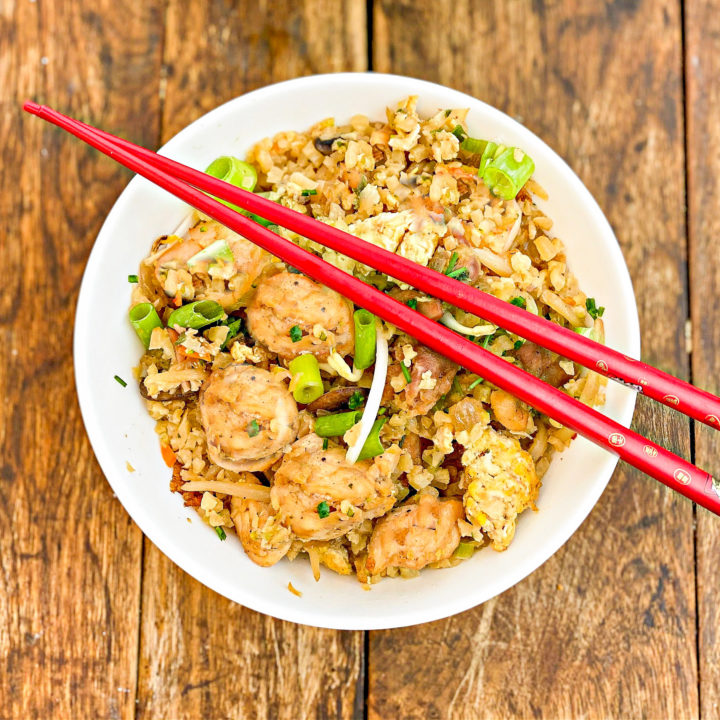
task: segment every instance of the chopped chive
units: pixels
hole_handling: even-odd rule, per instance
[[[318,516],[322,519],[328,517],[330,513],[329,505],[327,501],[321,501],[317,506],[317,512]]]
[[[519,348],[523,345],[525,341],[520,339],[514,342],[514,347],[513,345],[514,350],[520,349]]]
[[[301,195],[306,197],[309,196],[317,195],[317,190],[315,189],[303,189],[301,193]]]
[[[120,376],[116,375],[115,374],[114,379],[123,387],[127,387],[127,382],[123,380]]]
[[[201,228],[200,226],[200,232],[204,232],[203,233],[207,231],[207,227],[206,226],[202,226]]]
[[[249,437],[254,437],[258,435],[260,431],[259,424],[255,418],[248,423],[247,428],[247,432]]]
[[[221,541],[225,540],[227,536],[225,530],[221,527],[219,526],[214,528],[216,533]]]
[[[385,414],[388,408],[382,407],[378,410],[378,416],[381,416]]]
[[[467,391],[469,392],[482,382],[482,378],[478,377],[468,386]]]
[[[462,126],[458,124],[452,129],[452,134],[456,136],[461,143],[467,136]]]
[[[354,410],[364,403],[364,397],[363,393],[359,391],[355,391],[349,399],[348,402],[348,406],[350,410]]]
[[[292,266],[288,265],[286,269],[289,273],[296,274],[302,274],[301,271],[296,268]]]
[[[604,314],[605,307],[597,307],[596,302],[594,298],[586,298],[586,308],[590,316],[594,319],[596,319]]]
[[[407,300],[405,304],[412,309],[415,310],[417,309],[417,299],[413,298]]]
[[[449,116],[451,113],[452,112],[451,109],[446,109],[445,112],[445,117],[449,117]]]
[[[449,275],[452,273],[457,263],[459,257],[457,252],[453,252],[451,256],[450,260],[444,274]]]
[[[131,283],[136,284],[140,281],[139,280],[137,275],[131,274],[132,275],[128,275],[128,282]]]
[[[359,182],[355,192],[359,195],[362,191],[368,185],[368,181],[367,177],[363,174]]]
[[[227,348],[228,343],[240,333],[242,329],[242,325],[243,321],[242,318],[237,318],[226,324],[228,328],[228,333],[225,340],[221,346],[221,351]]]
[[[400,364],[402,372],[408,384],[409,383],[411,382],[411,374],[408,368],[403,361]]]
[[[176,346],[181,344],[185,341],[187,337],[185,333],[181,333],[175,341],[174,344]]]
[[[329,440],[328,438],[324,438],[323,440],[322,447],[323,450],[328,450]]]
[[[293,343],[297,342],[301,340],[303,335],[302,330],[298,325],[295,325],[290,328],[289,335]]]
[[[463,281],[469,278],[469,273],[466,267],[457,268],[446,273],[447,276],[460,281]]]
[[[517,296],[518,297],[514,297],[510,300],[510,304],[511,304],[523,309],[526,309],[527,304],[526,301],[523,297]]]
[[[485,336],[481,345],[482,345],[483,348],[487,349],[491,339],[494,337],[494,332],[493,334]]]

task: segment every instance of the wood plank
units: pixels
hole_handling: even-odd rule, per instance
[[[588,520],[564,548],[532,576],[498,598],[460,616],[417,628],[371,633],[369,666],[370,718],[696,717],[698,712],[693,557],[692,505],[623,465]],[[375,69],[423,77],[465,90],[517,117],[565,156],[599,201],[616,230],[632,274],[640,309],[645,359],[685,378],[688,370],[683,338],[686,310],[681,28],[677,2],[604,3],[560,1],[552,3],[382,0],[375,5]],[[689,423],[683,418],[641,402],[634,421],[637,429],[689,457]]]
[[[160,62],[161,1],[138,4],[124,0],[60,2],[0,2],[0,187],[0,254],[3,259],[4,290],[0,295],[0,323],[4,361],[0,369],[0,431],[1,455],[0,486],[4,500],[0,509],[0,716],[8,718],[130,717],[134,715],[142,536],[114,497],[92,454],[76,403],[72,364],[72,328],[77,293],[86,258],[105,215],[130,176],[69,136],[21,112],[20,105],[25,98],[37,99],[109,128],[122,128],[141,141],[154,141],[158,127],[157,79]]]
[[[138,718],[254,717],[293,720],[306,717],[361,718],[364,669],[363,634],[320,630],[277,621],[239,606],[211,592],[173,566],[154,546],[146,542],[142,611],[141,659],[138,698]],[[192,3],[171,0],[168,7],[165,58],[167,73],[163,134],[166,139],[204,112],[250,89],[299,75],[336,70],[363,70],[366,64],[365,3],[359,0],[321,1]]]
[[[692,369],[694,383],[717,394],[720,390],[720,327],[716,301],[720,292],[720,254],[717,247],[720,225],[717,209],[720,204],[720,129],[716,120],[720,109],[720,91],[717,80],[720,69],[720,2],[716,0],[692,0],[685,4],[687,113],[689,262],[692,333]],[[697,509],[697,552],[698,637],[701,718],[720,717],[720,690],[717,679],[720,668],[720,604],[718,595],[717,560],[720,555],[720,520],[705,510]],[[695,455],[697,464],[718,475],[720,451],[720,435],[708,427],[695,423]]]

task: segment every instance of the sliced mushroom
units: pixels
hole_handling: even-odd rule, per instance
[[[319,410],[334,410],[346,404],[356,392],[359,392],[365,397],[369,391],[365,388],[361,388],[353,386],[335,388],[327,392],[307,406],[307,410],[311,412],[315,412]]]
[[[176,392],[160,391],[154,396],[150,395],[144,382],[139,382],[139,390],[144,399],[165,402],[175,400],[188,400],[197,396],[198,392],[197,390],[190,390],[182,392]]]
[[[325,138],[316,137],[313,142],[316,149],[321,153],[325,155],[330,155],[333,151],[333,143],[337,140],[341,138],[341,136],[334,136],[334,137],[323,139]]]

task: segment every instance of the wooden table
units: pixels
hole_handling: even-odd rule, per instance
[[[542,568],[501,596],[461,615],[419,627],[370,633],[318,630],[275,620],[235,605],[186,576],[141,535],[105,482],[86,438],[75,397],[71,358],[73,315],[83,267],[99,227],[130,175],[81,144],[20,111],[21,100],[31,97],[155,148],[189,122],[229,98],[274,81],[319,72],[372,69],[426,78],[471,93],[518,118],[566,158],[606,212],[623,247],[638,297],[645,360],[718,393],[720,323],[716,303],[720,287],[720,0],[616,0],[612,2],[425,0],[246,0],[0,0],[0,209],[3,286],[0,303],[3,361],[0,370],[0,718],[608,718],[720,718],[720,591],[715,567],[720,554],[720,521],[626,466],[620,466],[600,502],[577,534]],[[708,468],[718,470],[718,436],[671,411],[640,401],[634,427]]]

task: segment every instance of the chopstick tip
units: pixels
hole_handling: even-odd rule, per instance
[[[29,113],[36,115],[40,113],[42,106],[34,101],[26,100],[23,104],[23,110]]]

